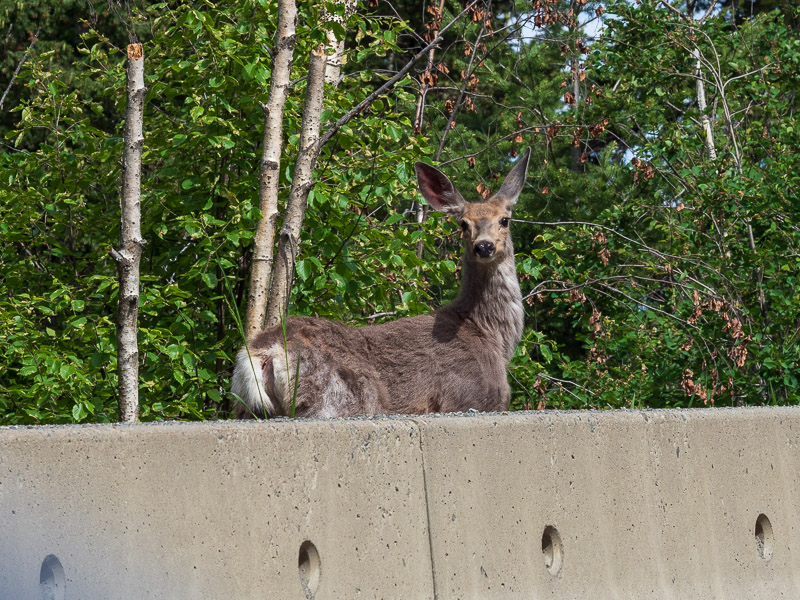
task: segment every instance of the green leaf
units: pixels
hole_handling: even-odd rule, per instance
[[[540,344],[539,349],[547,363],[551,362],[553,357],[550,348],[545,344]]]
[[[203,274],[202,278],[204,282],[208,288],[215,288],[218,282],[218,279],[215,273],[210,271]]]
[[[346,31],[343,26],[336,21],[329,21],[328,25],[336,38],[336,40],[340,42],[346,39]]]
[[[307,280],[311,273],[311,268],[309,264],[305,260],[301,260],[296,263],[296,269],[297,273],[303,281]]]
[[[342,293],[346,288],[346,282],[342,276],[337,273],[333,272],[334,273],[330,273],[330,277],[336,286],[336,287]]]
[[[72,416],[74,421],[79,422],[83,420],[88,414],[83,404],[75,404],[72,408]]]

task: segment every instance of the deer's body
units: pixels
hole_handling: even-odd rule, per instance
[[[244,402],[235,408],[235,415],[291,415],[293,403],[295,416],[345,416],[361,414],[449,412],[471,409],[490,411],[506,410],[511,398],[505,371],[522,333],[524,314],[508,226],[512,207],[523,185],[529,152],[514,167],[498,193],[485,202],[466,203],[447,178],[436,169],[418,162],[416,166],[421,193],[435,209],[449,214],[463,225],[465,242],[461,293],[454,303],[428,314],[375,325],[352,328],[333,321],[304,317],[288,318],[285,328],[279,326],[263,331],[238,353],[232,389]]]

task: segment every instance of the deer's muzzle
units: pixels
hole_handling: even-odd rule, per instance
[[[475,244],[473,250],[475,255],[481,258],[491,258],[495,251],[495,247],[493,243],[489,241],[482,241]]]

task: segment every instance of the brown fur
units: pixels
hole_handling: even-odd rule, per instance
[[[285,333],[280,326],[262,332],[240,351],[234,373],[232,390],[245,401],[236,405],[235,416],[291,415],[293,402],[295,416],[344,416],[362,414],[447,412],[474,409],[485,411],[506,410],[511,397],[505,370],[523,331],[523,309],[508,224],[513,206],[522,188],[529,157],[529,150],[512,169],[498,193],[485,202],[466,203],[450,181],[439,171],[422,163],[415,164],[420,190],[433,208],[452,216],[463,228],[464,246],[461,292],[455,302],[432,313],[375,325],[353,328],[328,320],[305,317],[288,318]]]

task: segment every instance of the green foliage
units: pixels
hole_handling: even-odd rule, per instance
[[[527,301],[526,331],[510,368],[514,407],[656,407],[797,402],[800,346],[798,191],[800,124],[795,103],[800,55],[796,8],[747,18],[725,11],[693,25],[656,2],[605,4],[605,34],[589,43],[566,3],[497,3],[489,24],[475,11],[449,31],[435,61],[436,84],[427,91],[422,129],[414,131],[421,67],[336,134],[320,154],[302,236],[290,310],[362,324],[427,312],[452,299],[458,284],[459,239],[454,225],[434,214],[418,226],[413,161],[438,158],[469,200],[494,189],[525,145],[534,148],[527,184],[515,213],[514,236],[521,283]],[[276,2],[138,3],[138,12],[93,15],[76,1],[45,9],[50,18],[8,98],[0,128],[6,152],[0,153],[0,342],[4,368],[0,383],[0,424],[115,420],[117,268],[107,251],[118,243],[121,140],[124,99],[124,45],[129,27],[144,43],[147,92],[142,206],[144,239],[139,327],[141,419],[224,417],[230,406],[229,381],[233,355],[242,340],[236,316],[243,311],[257,207],[263,112],[269,85]],[[323,130],[354,107],[419,49],[420,15],[434,19],[421,2],[396,3],[405,21],[363,9],[342,26],[348,45],[342,81],[326,89]],[[286,109],[281,204],[287,199],[296,158],[309,52],[325,38],[318,3],[301,3],[290,96]],[[19,3],[0,2],[0,15],[13,25],[1,68],[8,79],[27,48],[25,32],[39,28],[35,13],[17,12]],[[709,158],[696,96],[694,47],[707,59],[702,68],[717,158]],[[79,28],[56,36],[59,14]],[[461,12],[461,5],[446,2],[442,24]],[[582,9],[594,20],[603,12],[591,2]]]
[[[143,34],[147,90],[142,185],[143,235],[147,242],[142,260],[139,331],[141,419],[204,418],[227,411],[231,356],[242,340],[234,315],[242,312],[251,241],[257,218],[259,143],[270,73],[269,49],[276,19],[273,3],[153,4],[133,20],[147,23],[149,33]],[[5,369],[0,384],[0,422],[27,423],[114,420],[116,411],[115,315],[117,300],[116,267],[107,252],[119,239],[119,190],[124,74],[124,56],[99,28],[85,34],[79,49],[85,59],[80,76],[94,82],[90,97],[44,51],[32,57],[23,72],[27,93],[15,109],[18,125],[5,136],[12,150],[0,156],[0,225],[4,241],[0,263],[0,315]],[[411,161],[422,153],[417,137],[409,137],[408,119],[396,111],[402,90],[341,131],[320,158],[319,180],[310,202],[307,234],[294,297],[296,312],[346,316],[370,311],[421,310],[419,300],[393,296],[387,282],[373,287],[381,254],[405,224],[396,209],[413,194]],[[293,77],[297,77],[287,107],[284,200],[291,180],[304,94],[304,73],[311,48],[324,38],[312,5],[302,7]],[[330,91],[325,122],[335,120],[364,98],[375,75],[361,71]],[[393,48],[386,31],[399,31],[403,23],[354,17],[372,53]],[[413,279],[413,268],[402,260],[393,267],[404,282]]]
[[[22,2],[18,0],[0,0],[0,31],[4,32],[0,39],[0,79],[4,93],[15,72],[20,67],[19,76],[9,88],[0,116],[0,137],[19,125],[20,112],[8,110],[18,105],[21,98],[29,98],[29,88],[23,84],[29,75],[29,67],[58,74],[58,79],[79,93],[82,101],[96,103],[95,109],[102,107],[95,115],[94,122],[105,130],[117,125],[112,114],[113,98],[102,93],[102,82],[86,76],[86,63],[81,54],[81,36],[93,28],[103,30],[113,45],[122,46],[129,41],[124,14],[120,9],[119,2],[92,2],[88,0],[41,0]],[[33,150],[43,138],[32,131],[24,140],[25,147]],[[140,4],[146,4],[151,0],[136,0]],[[128,24],[133,31],[138,29],[135,24]],[[103,118],[104,111],[111,118]],[[27,54],[29,59],[22,63]]]
[[[702,405],[792,403],[798,400],[797,372],[800,343],[797,316],[800,312],[795,287],[798,274],[797,177],[800,158],[795,101],[798,39],[775,13],[754,19],[733,31],[721,16],[691,26],[652,3],[637,5],[621,2],[606,8],[617,15],[604,42],[595,46],[591,76],[602,91],[588,114],[590,123],[605,119],[614,143],[627,149],[626,158],[609,169],[607,148],[593,172],[605,186],[599,212],[590,219],[596,224],[557,227],[534,274],[540,277],[533,311],[545,322],[543,330],[560,343],[536,387],[550,406],[579,406],[573,391],[589,406],[636,406],[665,407]],[[690,52],[696,47],[707,60],[702,67],[717,158],[709,158],[696,97],[695,61]],[[566,325],[582,347],[561,341],[559,331]]]

